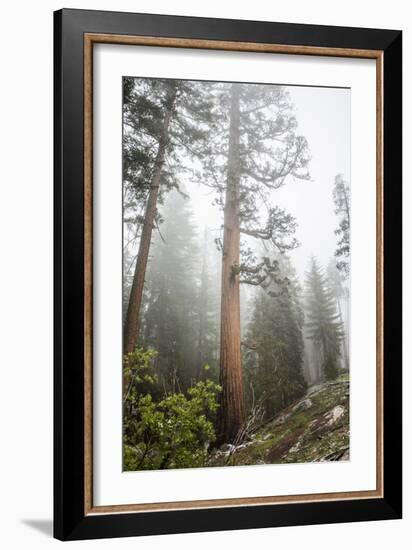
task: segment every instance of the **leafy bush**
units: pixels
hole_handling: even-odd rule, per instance
[[[179,393],[168,395],[156,403],[150,393],[142,393],[141,388],[145,385],[156,380],[151,373],[154,351],[138,349],[127,357],[128,376],[133,376],[135,381],[131,383],[125,403],[124,426],[124,469],[128,471],[154,469],[198,467],[205,464],[208,448],[215,440],[214,423],[218,406],[217,397],[219,386],[210,380],[202,381],[187,390],[187,394]]]
[[[126,401],[129,405],[133,402],[139,392],[142,393],[157,381],[157,377],[152,373],[153,369],[153,360],[157,354],[156,350],[150,349],[136,348],[133,352],[126,354],[123,359],[123,367],[124,379],[126,382]]]

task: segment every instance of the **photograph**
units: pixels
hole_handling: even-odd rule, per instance
[[[54,369],[53,536],[61,541],[261,529],[373,521],[402,518],[402,31],[368,24],[349,20],[342,26],[331,25],[322,14],[292,22],[250,19],[250,13],[233,20],[234,13],[199,16],[68,9],[54,11]]]
[[[123,386],[122,395],[123,471],[311,463],[350,460],[350,350],[351,89],[342,87],[300,86],[283,83],[260,83],[152,78],[127,75],[122,77],[123,347]]]

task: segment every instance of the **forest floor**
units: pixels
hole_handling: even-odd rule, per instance
[[[252,465],[284,463],[300,463],[330,461],[349,460],[349,376],[347,372],[333,381],[310,387],[305,397],[284,409],[273,419],[264,424],[253,433],[248,440],[239,445],[225,445],[211,454],[208,466]]]

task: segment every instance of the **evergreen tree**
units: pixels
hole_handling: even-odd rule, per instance
[[[312,341],[318,352],[319,365],[318,366],[318,378],[329,380],[337,377],[341,342],[343,336],[342,327],[335,305],[335,301],[327,279],[318,263],[316,259],[312,257],[305,283],[306,288],[305,299],[305,320],[306,332],[308,339]]]
[[[246,378],[248,383],[248,403],[251,407],[255,401],[263,406],[266,418],[271,418],[280,410],[303,395],[306,389],[306,384],[303,374],[303,343],[302,332],[303,314],[299,304],[297,295],[298,289],[296,280],[290,280],[287,290],[274,284],[271,285],[271,294],[259,287],[256,294],[251,322],[248,327],[244,349]],[[292,275],[290,267],[288,277]]]
[[[346,284],[346,279],[342,270],[339,270],[334,259],[331,259],[327,267],[327,276],[330,284],[330,288],[336,301],[338,314],[342,327],[342,341],[341,343],[343,359],[343,366],[347,369],[349,369],[349,357],[348,334],[348,318],[349,296],[349,290]]]
[[[350,192],[349,185],[344,181],[343,176],[340,174],[335,177],[335,181],[333,193],[333,198],[335,206],[335,212],[340,218],[338,229],[335,230],[335,233],[339,238],[335,255],[338,259],[337,264],[337,268],[343,273],[345,277],[349,277],[350,265],[349,259],[350,251]]]
[[[172,192],[165,205],[164,214],[165,220],[153,243],[153,259],[149,265],[146,284],[148,297],[146,306],[142,312],[143,322],[141,340],[144,346],[156,350],[155,368],[160,384],[159,391],[173,392],[186,390],[197,376],[196,366],[198,359],[198,314],[196,306],[199,289],[198,269],[200,262],[195,229],[191,220],[190,202],[177,192]]]
[[[198,348],[197,375],[198,379],[204,378],[216,377],[217,370],[218,336],[217,332],[218,324],[217,314],[218,310],[218,288],[215,282],[218,274],[214,272],[213,259],[213,254],[215,250],[211,242],[209,230],[205,226],[204,231],[202,250],[202,260],[198,298]]]

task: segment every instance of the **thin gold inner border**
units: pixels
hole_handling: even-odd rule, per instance
[[[84,38],[84,414],[84,515],[96,514],[158,511],[275,504],[307,502],[383,498],[384,493],[383,480],[383,378],[384,374],[383,361],[383,264],[384,257],[383,242],[383,72],[384,55],[382,50],[367,50],[343,48],[330,48],[287,45],[155,37],[145,36],[85,33]],[[376,239],[377,243],[376,256],[376,349],[377,353],[376,378],[376,490],[259,497],[254,497],[117,505],[93,506],[93,499],[93,46],[98,43],[235,51],[340,57],[367,58],[376,60]]]

